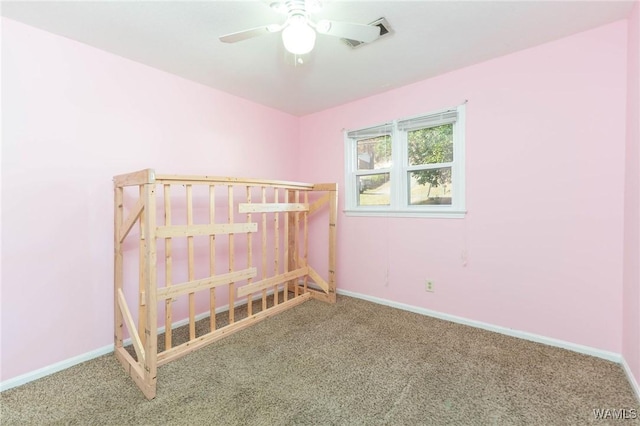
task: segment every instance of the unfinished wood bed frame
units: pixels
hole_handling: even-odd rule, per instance
[[[313,298],[335,303],[335,256],[337,205],[337,184],[314,184],[224,177],[156,175],[152,168],[114,177],[115,206],[114,253],[115,356],[148,399],[155,398],[158,367],[252,324]],[[328,275],[326,280],[308,264],[309,217],[328,204]],[[172,331],[174,308],[173,301],[185,301],[184,312],[188,311],[188,340],[178,344]],[[216,287],[228,287],[221,304],[228,296],[228,314],[223,321],[216,321]],[[130,301],[136,294],[137,314],[128,307],[127,293]],[[127,288],[125,281],[135,281],[137,285]],[[187,279],[176,279],[179,272]],[[164,328],[164,339],[157,339]],[[218,306],[218,313],[227,308]],[[199,305],[205,312],[197,312]]]

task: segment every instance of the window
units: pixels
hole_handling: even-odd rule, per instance
[[[346,188],[346,213],[354,215],[380,215],[450,217],[463,217],[465,212],[464,175],[464,104],[459,107],[410,118],[398,120],[373,127],[345,132]]]

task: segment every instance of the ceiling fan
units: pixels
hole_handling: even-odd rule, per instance
[[[303,55],[310,52],[314,46],[317,33],[368,43],[377,39],[380,35],[380,27],[376,26],[327,20],[323,19],[315,22],[310,18],[310,14],[319,10],[321,6],[319,0],[280,0],[269,5],[278,12],[287,15],[286,21],[282,24],[272,24],[232,33],[219,37],[220,41],[227,43],[233,43],[268,34],[282,32],[282,38],[285,48],[290,52],[297,55]]]

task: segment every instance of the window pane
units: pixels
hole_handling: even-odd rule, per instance
[[[409,205],[451,205],[452,201],[451,188],[452,188],[451,173],[451,167],[433,169],[409,172],[408,176],[409,182]]]
[[[392,158],[391,151],[391,135],[385,135],[368,139],[357,140],[357,155],[358,159],[357,170],[370,170],[390,167]]]
[[[453,124],[447,124],[439,126],[415,130],[408,132],[408,149],[409,165],[416,165],[440,163],[449,162],[453,161]]]
[[[384,173],[375,175],[359,176],[357,178],[358,190],[358,205],[368,205],[372,206],[377,205],[390,205],[390,173]]]

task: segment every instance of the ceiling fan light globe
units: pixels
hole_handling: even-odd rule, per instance
[[[286,50],[294,54],[301,55],[308,53],[313,49],[315,43],[316,35],[315,31],[308,25],[304,22],[298,23],[299,22],[294,22],[282,31],[282,39]]]

